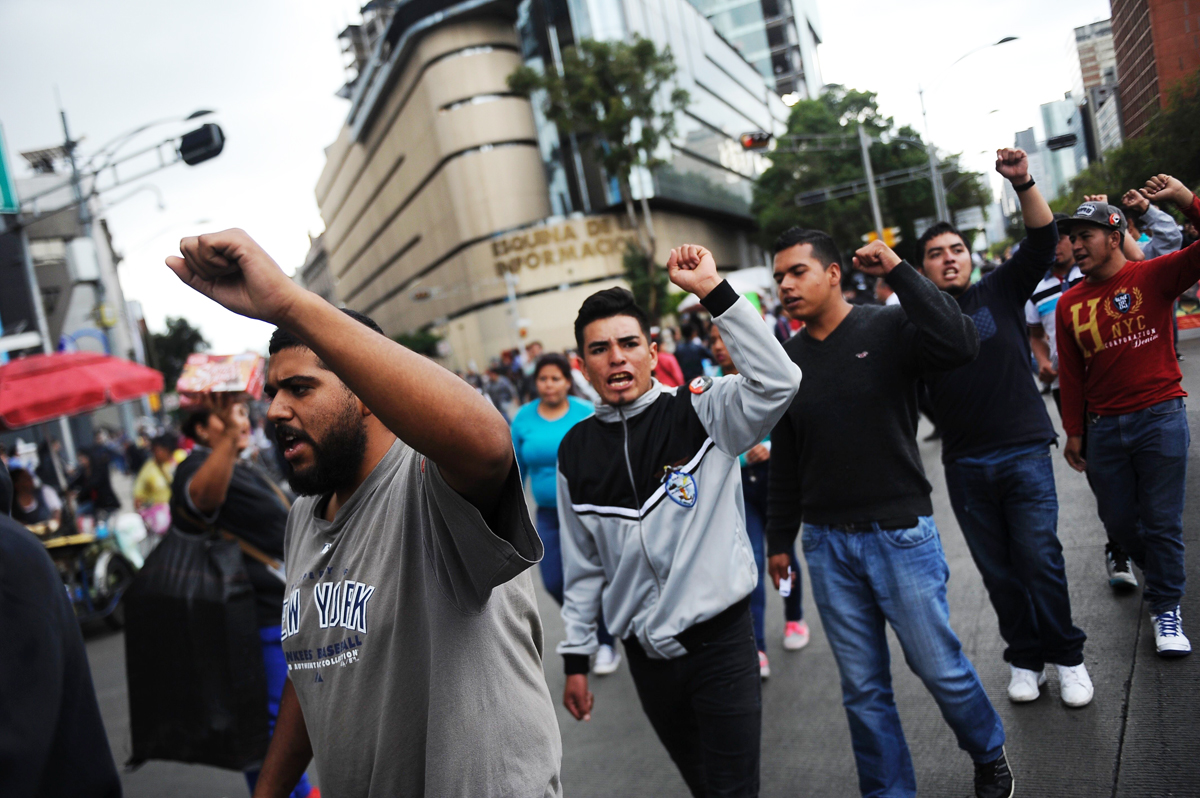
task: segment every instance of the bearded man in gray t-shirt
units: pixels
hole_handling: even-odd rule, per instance
[[[167,258],[168,265],[185,283],[237,313],[276,324],[267,382],[272,420],[299,500],[290,513],[285,542],[286,583],[281,635],[289,672],[272,740],[253,796],[284,798],[312,760],[324,796],[560,796],[561,741],[542,667],[543,633],[528,570],[544,552],[527,512],[506,423],[490,403],[455,375],[384,337],[370,318],[336,308],[292,282],[254,241],[239,229],[183,239],[180,257]]]

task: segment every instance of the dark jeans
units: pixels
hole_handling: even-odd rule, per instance
[[[680,771],[693,796],[706,798],[720,796],[754,797],[758,795],[761,733],[761,679],[748,610],[727,628],[680,659],[649,659],[633,637],[625,641],[629,667],[644,711],[665,748]]]
[[[745,506],[747,530],[758,571],[758,582],[751,595],[750,609],[752,618],[756,645],[759,651],[766,652],[765,625],[766,598],[765,515],[759,508],[747,502]],[[793,574],[791,594],[783,598],[785,621],[799,621],[803,619],[802,604],[802,572],[793,547],[790,554]]]
[[[283,688],[287,679],[287,664],[281,644],[281,627],[277,625],[261,627],[259,632],[266,675],[268,714],[269,730],[273,734],[279,710]],[[287,798],[305,798],[313,791],[305,772]],[[257,769],[244,772],[251,794],[254,791],[260,771]]]
[[[1001,634],[1008,645],[1003,658],[1018,667],[1040,672],[1047,662],[1068,666],[1082,664],[1085,634],[1073,624],[1061,544],[1056,534],[1058,509],[1052,464],[1048,447],[992,465],[950,463],[945,466],[947,484],[953,508],[999,620]]]
[[[1005,739],[1004,727],[950,624],[946,588],[949,570],[932,517],[922,517],[914,528],[864,532],[804,524],[802,542],[814,598],[839,669],[844,707],[848,719],[861,792],[865,798],[913,798],[917,795],[915,773],[894,699],[886,625],[891,625],[902,647],[907,664],[929,690],[961,747],[976,763],[993,761],[1000,755]]]
[[[1051,391],[1059,413],[1060,421],[1062,417],[1061,392],[1060,388],[1055,388]],[[1108,534],[1106,528],[1106,537],[1107,535],[1110,550],[1117,554],[1123,553],[1123,550],[1117,542]],[[1081,450],[1081,455],[1086,461],[1087,455],[1087,435],[1085,434],[1082,439]],[[1086,471],[1085,476],[1089,485],[1095,495],[1096,489],[1092,482],[1090,471]]]
[[[539,566],[545,588],[560,607],[563,603],[564,577],[561,550],[559,522],[556,508],[548,508],[538,507],[536,515],[537,531],[544,545],[544,554]],[[599,644],[613,646],[614,639],[601,616],[598,626],[597,635]]]
[[[1190,433],[1183,398],[1175,398],[1136,412],[1115,416],[1089,416],[1087,432],[1088,449],[1087,470],[1096,494],[1100,516],[1110,537],[1120,544],[1145,573],[1144,597],[1154,614],[1172,609],[1179,604],[1186,586],[1182,521]]]

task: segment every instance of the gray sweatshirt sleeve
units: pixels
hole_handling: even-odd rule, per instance
[[[564,656],[567,673],[587,673],[587,659],[598,647],[597,629],[601,611],[602,591],[606,583],[606,578],[592,534],[582,525],[573,509],[568,483],[561,472],[557,472],[557,495],[560,543],[564,575],[563,603],[561,612],[565,628],[565,638],[557,647],[557,652]]]
[[[1145,257],[1149,259],[1157,257],[1179,250],[1182,244],[1182,232],[1174,218],[1151,203],[1147,210],[1142,216],[1145,230],[1151,233],[1151,239],[1141,248]]]
[[[800,367],[793,362],[749,301],[737,295],[728,282],[723,282],[702,301],[711,313],[739,374],[715,379],[709,388],[693,397],[693,406],[703,426],[719,449],[730,456],[737,457],[762,441],[787,409],[799,389],[801,374]]]

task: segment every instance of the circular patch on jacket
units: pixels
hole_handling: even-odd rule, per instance
[[[695,505],[697,498],[697,483],[692,475],[681,471],[669,471],[664,482],[666,492],[669,498],[677,504],[689,509]]]
[[[690,392],[697,395],[704,393],[712,386],[713,382],[712,378],[708,376],[698,376],[691,381],[689,385]]]

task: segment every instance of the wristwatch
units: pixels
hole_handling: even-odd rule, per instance
[[[1027,182],[1020,185],[1013,185],[1014,191],[1019,192],[1023,192],[1031,188],[1035,185],[1035,181],[1031,175]]]

